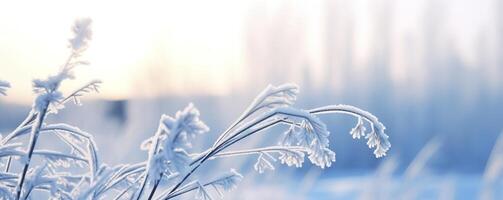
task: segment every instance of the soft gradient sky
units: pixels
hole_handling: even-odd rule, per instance
[[[64,84],[64,90],[70,90],[89,80],[97,78],[104,81],[102,92],[98,97],[118,99],[136,96],[152,96],[163,94],[188,95],[198,93],[221,95],[254,83],[254,79],[270,69],[259,69],[256,54],[264,52],[264,60],[285,59],[269,57],[275,55],[275,48],[283,43],[274,41],[274,36],[281,40],[297,34],[285,44],[298,43],[287,50],[297,53],[287,53],[287,59],[294,60],[273,73],[273,77],[278,77],[283,69],[291,69],[290,76],[302,76],[302,67],[309,65],[315,83],[323,75],[326,63],[326,31],[331,25],[327,23],[327,16],[336,16],[335,22],[344,21],[335,28],[342,34],[339,43],[350,38],[352,48],[343,48],[341,52],[349,51],[355,67],[365,69],[382,38],[377,34],[388,24],[394,24],[389,30],[392,36],[390,58],[391,78],[395,81],[410,79],[423,66],[418,62],[413,62],[414,58],[420,59],[424,46],[418,45],[415,55],[409,56],[406,41],[416,45],[424,43],[418,33],[424,33],[424,21],[428,14],[425,10],[430,5],[422,1],[366,0],[344,1],[317,0],[307,1],[295,0],[245,1],[223,0],[201,1],[93,1],[17,1],[3,2],[0,6],[0,78],[10,81],[13,87],[7,100],[27,103],[31,101],[30,79],[46,76],[58,69],[67,56],[66,41],[71,35],[70,28],[74,19],[78,17],[90,17],[94,20],[93,27],[94,34],[86,57],[92,64],[88,67],[82,67],[77,70],[78,79]],[[450,5],[442,9],[443,27],[441,33],[450,41],[438,47],[455,48],[467,66],[477,66],[478,56],[477,47],[481,33],[491,36],[495,17],[494,1],[457,0],[453,1],[443,1],[434,5]],[[390,11],[389,20],[376,23],[376,17],[383,7]],[[264,43],[257,53],[249,49],[256,43]],[[272,32],[279,25],[290,31],[278,33]],[[334,9],[326,9],[326,5],[335,5]],[[484,42],[492,48],[490,39]],[[432,41],[442,43],[446,41]]]
[[[217,94],[226,93],[227,77],[239,72],[242,65],[241,22],[241,6],[234,1],[218,1],[138,1],[131,2],[125,1],[14,1],[0,5],[0,25],[1,29],[0,46],[0,77],[10,81],[13,87],[9,98],[24,101],[31,94],[30,79],[44,77],[59,69],[68,54],[67,40],[71,35],[70,28],[74,19],[78,17],[91,17],[93,21],[93,39],[85,56],[92,64],[88,67],[82,67],[77,70],[77,80],[65,83],[65,89],[70,90],[91,79],[98,78],[104,81],[102,96],[109,98],[125,98],[135,93],[149,94],[141,89],[143,81],[169,83],[171,92],[176,93],[187,93],[204,91]],[[179,73],[183,76],[173,76]]]

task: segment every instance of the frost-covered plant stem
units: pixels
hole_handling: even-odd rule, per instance
[[[246,115],[239,120],[226,130],[219,139],[222,142],[213,147],[202,156],[194,160],[191,164],[192,168],[170,191],[165,199],[169,199],[170,194],[174,194],[184,182],[206,161],[232,145],[258,132],[280,123],[284,123],[296,125],[295,123],[288,121],[288,117],[292,117],[303,118],[309,121],[309,117],[296,113],[292,113],[282,109],[281,107],[273,110],[259,119],[253,121],[244,127],[239,129],[233,134],[226,138],[224,135],[228,135],[232,133],[229,131],[233,129],[249,115]],[[372,126],[372,130],[377,129],[374,131],[384,131],[384,126],[379,122],[375,116],[367,112],[352,106],[342,105],[333,105],[312,109],[307,113],[312,114],[341,113],[349,114],[357,117],[361,117],[368,121]],[[270,119],[277,115],[284,116],[288,116],[276,119],[261,126],[257,126],[261,124],[261,123]],[[376,153],[376,157],[379,156],[380,155]],[[383,140],[378,142],[384,142]]]
[[[162,174],[161,173],[161,178],[157,180],[155,180],[154,184],[148,198],[148,200],[151,200],[153,198],[156,191],[159,185],[162,178]]]
[[[140,190],[137,193],[134,199],[140,200],[138,199],[140,199],[147,184],[149,180],[149,175],[150,169],[149,165],[153,164],[152,163],[152,159],[156,159],[154,157],[158,150],[159,144],[159,138],[162,132],[161,126],[162,122],[160,124],[153,139],[153,147],[149,149],[148,159],[147,164],[147,169],[146,167],[144,178],[140,186]],[[155,191],[157,187],[155,186],[150,194],[151,197]],[[157,185],[157,180],[153,180],[156,184],[154,185]],[[151,198],[150,196],[149,199]]]
[[[381,122],[378,121],[377,117],[367,112],[352,106],[344,105],[332,105],[330,106],[321,107],[309,110],[309,114],[322,114],[337,113],[348,114],[357,117],[361,117],[368,121],[371,125],[376,126],[381,129],[385,128],[384,127]],[[295,124],[294,122],[286,120],[289,118],[285,117],[285,118],[276,119],[260,127],[255,129],[246,135],[244,135],[236,141],[232,142],[225,147],[227,147],[244,138],[255,133],[275,125],[281,123],[298,126],[300,124]],[[256,122],[243,129],[243,131],[237,133],[226,140],[222,144],[229,142],[233,138],[239,135],[244,131],[259,124],[264,121],[274,116],[276,114],[272,114],[263,119]],[[192,166],[206,156],[203,155],[193,160],[191,164]],[[284,113],[276,113],[279,114],[286,114]],[[217,146],[221,148],[221,145]],[[233,127],[236,125],[234,123]]]
[[[65,98],[59,89],[62,82],[68,79],[73,79],[73,69],[79,65],[87,65],[88,62],[78,59],[87,47],[87,43],[91,38],[92,32],[90,28],[91,22],[89,18],[77,19],[72,29],[75,35],[69,40],[71,52],[57,74],[49,76],[45,79],[36,79],[32,80],[33,90],[37,97],[29,114],[19,126],[5,137],[0,137],[0,159],[7,157],[5,173],[0,173],[0,199],[30,199],[33,190],[40,190],[49,193],[48,199],[76,199],[97,198],[101,192],[106,191],[109,182],[113,188],[119,181],[109,178],[110,172],[115,172],[120,176],[119,169],[99,165],[96,145],[91,135],[77,128],[64,124],[45,125],[44,121],[48,115],[62,109],[68,100],[73,99],[75,103],[79,105],[79,97],[93,90],[97,92],[100,81],[92,81],[75,91]],[[38,149],[37,144],[38,138],[46,134],[53,134],[70,147],[69,151],[62,150]],[[22,167],[19,173],[8,173],[13,161],[12,157],[19,157],[18,162]],[[90,168],[83,173],[79,173],[72,170],[71,173],[76,175],[70,175],[63,169],[75,166],[80,168],[86,165]],[[46,164],[42,167],[33,165],[32,156],[40,156]],[[5,95],[5,90],[11,86],[6,82],[0,80],[0,94]],[[23,142],[17,143],[10,142],[21,137],[19,136],[29,136],[26,147]],[[128,165],[120,169],[129,170]],[[145,165],[141,162],[139,168]]]
[[[199,185],[194,182],[192,182],[181,188],[180,189],[180,190],[167,196],[166,195],[168,194],[163,194],[160,199],[169,199],[174,198],[183,194],[193,191],[197,189],[201,186],[205,187],[208,186],[213,185],[216,181],[217,183],[218,179],[216,179],[203,184],[201,184]]]
[[[210,151],[209,153],[205,155],[201,161],[187,173],[173,188],[169,191],[167,195],[168,195],[165,199],[169,199],[173,197],[169,197],[169,196],[170,195],[177,191],[178,188],[194,173],[208,158],[211,153]],[[152,197],[155,192],[155,190],[153,190],[151,195]]]
[[[261,96],[266,94],[261,93],[260,98],[254,100],[254,101],[238,119],[223,133],[218,138],[213,146],[214,147],[217,145],[230,134],[230,132],[242,122],[255,113],[261,109],[265,108],[272,105],[280,105],[286,103],[282,101],[270,102],[270,103],[266,105],[260,105],[261,100],[262,102],[267,96],[271,96],[279,94],[285,91],[286,90],[292,89],[296,91],[297,90],[296,86],[292,85],[285,85],[285,87],[270,93],[265,96]],[[266,90],[270,88],[272,86],[269,86]]]
[[[26,156],[26,158],[22,158],[23,162],[24,160],[24,165],[23,170],[16,188],[16,199],[19,200],[21,195],[23,185],[25,180],[26,174],[28,170],[36,143],[38,139],[39,133],[44,120],[48,108],[48,104],[45,104],[42,110],[37,114],[37,118],[34,125],[33,124],[32,128],[28,153]]]
[[[129,189],[130,189],[138,182],[143,178],[144,178],[143,175],[138,176],[132,183],[134,184],[131,184],[124,189],[114,200],[119,200],[122,196],[126,194]],[[133,196],[134,198],[134,193]]]
[[[253,123],[244,128],[240,131],[227,139],[219,145],[215,147],[210,151],[203,157],[201,159],[196,166],[192,168],[190,172],[185,175],[170,191],[167,195],[174,193],[198,168],[207,160],[221,151],[235,143],[255,133],[265,129],[281,122],[283,121],[281,120],[276,120],[273,122],[261,127],[256,129],[245,135],[241,137],[236,140],[232,141],[231,140],[240,134],[240,133],[245,131],[268,119],[276,114],[277,113],[273,112],[272,113]],[[165,199],[170,199],[170,197],[169,197]]]
[[[37,114],[34,114],[33,110],[31,110],[28,115],[22,123],[16,128],[14,132],[15,132],[27,125],[33,122],[34,119],[35,121],[36,115]],[[12,160],[12,157],[9,156],[8,159],[5,169],[5,172],[9,172]]]
[[[159,178],[154,180],[153,179],[154,183],[153,186],[150,193],[149,192],[148,200],[151,200],[154,196],[155,192],[156,192],[159,185],[162,179],[163,175],[162,172],[160,175],[159,173]],[[147,180],[148,176],[148,171],[146,171],[146,176],[145,174],[144,184],[143,182],[142,187],[146,186],[145,185],[145,181]],[[156,146],[154,147],[158,148],[158,142],[156,142]],[[140,196],[138,196],[138,200],[140,200],[139,199],[141,195],[141,189],[140,191]],[[157,137],[156,139],[158,139]]]
[[[207,154],[203,156],[196,166],[193,167],[190,172],[185,175],[170,191],[168,194],[168,196],[176,191],[193,173],[208,159],[229,146],[242,139],[250,135],[266,128],[274,125],[280,122],[279,120],[264,127],[263,127],[256,129],[244,137],[241,138],[227,145],[225,145],[227,141],[231,140],[242,132],[262,122],[275,115],[273,112],[265,117],[249,125],[236,134],[233,135],[217,146],[212,148]],[[165,199],[170,199],[170,197],[169,197]]]
[[[233,151],[218,153],[209,159],[212,159],[228,157],[241,156],[255,154],[259,154],[264,152],[269,153],[273,152],[292,151],[306,151],[306,149],[302,147],[290,147],[276,146],[272,146],[270,147],[260,148],[244,150]]]

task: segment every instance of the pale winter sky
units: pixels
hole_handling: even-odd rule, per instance
[[[104,81],[101,94],[92,96],[115,99],[128,98],[134,95],[153,96],[161,94],[188,95],[198,93],[221,95],[252,82],[251,77],[255,66],[250,66],[248,48],[250,35],[262,38],[265,31],[258,32],[249,26],[255,23],[277,23],[279,16],[285,13],[291,20],[285,21],[287,27],[301,25],[303,49],[291,49],[302,53],[299,66],[309,63],[315,80],[323,75],[325,50],[326,16],[331,11],[324,8],[331,0],[274,0],[240,1],[230,0],[194,1],[93,1],[12,1],[0,4],[0,78],[12,83],[7,100],[29,104],[31,95],[30,79],[41,78],[56,72],[68,54],[67,40],[71,35],[70,27],[76,17],[91,17],[93,21],[93,39],[85,56],[92,64],[76,71],[77,79],[65,83],[63,90],[69,91],[92,79],[100,79]],[[494,23],[494,12],[487,11],[495,4],[492,0],[480,1],[463,0],[444,4],[451,5],[446,16],[448,30],[445,34],[454,39],[455,47],[463,56],[464,62],[477,63],[477,54],[472,47],[476,44],[476,36],[481,32],[493,30],[488,26]],[[350,19],[354,43],[351,51],[356,65],[365,66],[375,39],[373,33],[380,28],[373,22],[375,2],[370,0],[337,1],[336,5],[341,5],[350,10],[335,16]],[[399,41],[400,36],[421,31],[421,20],[425,17],[423,1],[405,1],[381,0],[376,2],[391,5],[393,27],[391,31]],[[400,53],[403,46],[392,47],[394,57],[391,62],[392,79],[403,79],[410,71],[402,66],[404,62]],[[254,22],[253,16],[263,16]],[[275,44],[269,44],[273,49]]]

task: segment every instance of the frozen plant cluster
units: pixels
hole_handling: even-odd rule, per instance
[[[277,86],[269,86],[258,95],[238,119],[222,132],[212,146],[201,152],[192,152],[192,140],[208,132],[209,128],[200,118],[200,112],[192,103],[173,116],[165,115],[161,116],[158,127],[154,134],[142,143],[141,148],[147,152],[148,158],[144,162],[109,166],[100,161],[96,145],[92,135],[68,124],[46,124],[46,118],[60,110],[69,101],[80,104],[79,97],[93,91],[98,92],[99,81],[92,81],[71,93],[66,95],[59,89],[62,82],[74,78],[73,71],[76,66],[89,64],[80,57],[87,48],[92,35],[90,19],[78,19],[73,26],[74,37],[69,40],[70,54],[58,73],[43,79],[33,80],[33,90],[37,96],[25,120],[14,130],[0,140],[0,159],[4,168],[0,174],[0,199],[28,199],[39,198],[42,193],[50,199],[76,199],[80,200],[95,199],[171,199],[190,192],[194,193],[196,199],[212,199],[216,196],[223,197],[224,192],[235,188],[243,176],[233,168],[209,180],[198,179],[198,168],[215,159],[223,159],[238,156],[249,156],[257,159],[253,168],[260,173],[275,169],[275,162],[301,168],[306,158],[313,164],[323,168],[331,166],[336,159],[336,154],[329,147],[329,131],[318,115],[342,113],[356,117],[357,123],[350,133],[354,139],[366,139],[369,148],[374,148],[374,153],[377,158],[384,156],[391,146],[383,124],[372,114],[355,107],[346,105],[332,105],[307,110],[294,108],[299,89],[296,85],[288,84]],[[245,142],[248,138],[273,127],[288,127],[276,145],[245,149],[228,149],[243,146],[235,144]],[[36,143],[40,138],[53,136],[69,147],[65,151],[39,148]],[[0,94],[6,95],[6,90],[11,86],[6,82],[0,80]]]

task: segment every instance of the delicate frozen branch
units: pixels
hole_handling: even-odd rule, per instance
[[[265,152],[270,153],[281,153],[290,152],[290,153],[302,151],[300,152],[307,151],[307,149],[306,148],[297,146],[298,147],[292,146],[288,147],[282,146],[272,146],[268,147],[260,148],[244,150],[232,151],[218,153],[210,158],[211,159],[221,158],[225,158],[237,156],[253,155],[258,154]]]
[[[139,164],[131,165],[126,165],[122,166],[118,171],[111,176],[105,185],[102,190],[97,192],[97,196],[115,187],[120,183],[126,181],[128,180],[126,179],[132,176],[136,175],[138,176],[137,180],[143,177],[143,173],[145,170],[145,163],[137,163]],[[138,180],[133,183],[129,184],[128,188],[139,180]]]
[[[213,187],[217,192],[220,196],[222,198],[223,198],[223,194],[220,190],[220,188],[226,191],[228,191],[236,188],[237,187],[237,183],[241,181],[243,177],[243,176],[233,169],[231,169],[229,173],[227,173],[220,177],[208,182],[204,184],[200,184],[199,182],[195,181],[187,184],[181,187],[176,191],[171,194],[169,194],[165,193],[161,194],[159,199],[170,199],[181,195],[189,192],[209,186],[213,186]]]
[[[130,189],[134,187],[136,183],[137,183],[143,178],[144,174],[141,175],[136,178],[136,179],[131,182],[131,184],[130,184],[119,193],[119,195],[115,196],[117,197],[113,199],[115,200],[118,200],[127,193]],[[133,194],[134,196],[134,193]]]
[[[92,199],[96,199],[96,191],[100,190],[104,185],[109,178],[116,169],[104,169],[99,171],[101,172],[96,176],[94,181],[91,181],[89,187],[85,190],[80,192],[75,199],[86,199],[90,198]]]
[[[174,118],[166,115],[162,116],[160,121],[158,130],[153,138],[147,139],[142,145],[143,148],[149,150],[148,164],[145,178],[140,186],[140,189],[136,197],[136,200],[140,198],[147,183],[147,181],[153,184],[152,190],[149,195],[148,199],[152,199],[163,176],[166,172],[168,176],[180,174],[184,172],[191,161],[191,158],[184,148],[191,148],[191,143],[189,139],[191,139],[208,131],[210,129],[199,118],[200,112],[190,103],[186,108],[181,111],[177,112]]]
[[[32,153],[35,155],[39,155],[47,158],[47,160],[49,160],[53,162],[60,162],[64,163],[61,165],[69,166],[69,164],[63,164],[70,160],[78,161],[86,163],[88,162],[88,159],[81,157],[67,154],[49,150],[36,150]]]
[[[153,175],[156,176],[160,176],[162,172],[156,170],[159,168],[156,166],[155,159],[155,155],[159,145],[160,135],[162,134],[162,130],[161,125],[162,127],[162,120],[159,126],[159,127],[151,141],[152,141],[152,143],[148,153],[147,167],[146,168],[144,178],[140,186],[140,187],[139,191],[135,194],[134,200],[135,199],[139,200],[145,188],[145,187],[149,180],[149,176]]]
[[[272,108],[292,105],[295,101],[298,93],[298,86],[294,84],[284,84],[277,87],[271,86],[273,85],[268,85],[266,89],[256,97],[252,103],[238,119],[223,133],[219,137],[215,142],[214,147],[220,143],[233,129],[246,119],[258,111],[265,108]]]
[[[29,113],[23,122],[20,124],[18,126],[13,132],[19,131],[20,128],[27,126],[27,125],[32,123],[36,118],[36,115],[34,111],[32,110],[31,109]],[[10,156],[7,161],[7,163],[5,168],[5,172],[9,172],[12,161],[12,159]],[[5,145],[3,138],[0,142],[1,145]],[[12,135],[12,132],[11,134],[8,135]]]
[[[356,127],[352,131],[353,138],[359,138],[362,136],[366,135],[365,138],[368,139],[367,144],[370,148],[375,147],[374,153],[377,158],[384,156],[391,146],[390,142],[388,140],[389,136],[385,132],[385,126],[379,121],[377,117],[366,111],[360,109],[353,106],[347,105],[333,105],[329,106],[321,107],[309,110],[310,113],[315,114],[338,113],[343,113],[352,115],[358,118],[358,123]],[[371,132],[367,134],[365,133],[365,129],[361,121],[362,118],[366,120],[370,124],[371,128]]]
[[[288,107],[279,107],[267,112],[251,122],[247,123],[247,125],[238,130],[219,145],[213,148],[199,161],[197,165],[192,168],[171,190],[170,193],[176,191],[184,181],[188,179],[206,160],[222,150],[260,130],[264,129],[280,122],[280,120],[264,127],[258,128],[253,131],[252,128],[264,121],[269,119],[274,116],[279,115],[286,115],[292,117],[304,118],[311,123],[312,133],[318,138],[317,142],[311,142],[313,149],[310,153],[310,160],[321,167],[329,166],[332,161],[335,161],[335,154],[328,149],[328,139],[325,138],[328,136],[328,131],[326,131],[326,127],[315,117],[306,112]],[[250,130],[252,131],[236,139],[239,135]]]
[[[61,104],[65,104],[67,102],[71,99],[73,99],[73,102],[77,105],[81,105],[80,97],[84,95],[85,93],[89,93],[93,91],[97,92],[98,94],[99,90],[99,87],[102,82],[99,80],[94,80],[89,83],[79,88],[66,97],[61,101]]]
[[[43,122],[48,108],[48,104],[46,104],[39,113],[34,125],[32,127],[31,136],[26,160],[24,159],[23,158],[24,164],[24,166],[18,184],[16,188],[16,199],[18,200],[20,199],[23,186],[25,180],[26,174],[28,171],[29,166],[38,137]]]
[[[79,129],[79,128],[71,126],[67,124],[51,124],[49,125],[43,126],[41,129],[41,133],[55,133],[52,131],[61,131],[72,134],[73,135],[87,139],[94,142],[93,137],[92,135]],[[28,133],[32,126],[24,126],[14,131],[8,135],[4,138],[2,140],[0,143],[1,144],[3,145],[11,141],[16,138],[26,134]]]
[[[328,137],[329,133],[326,129],[326,126],[316,117],[305,111],[291,108],[285,108],[276,108],[261,116],[238,132],[233,135],[226,141],[222,143],[223,145],[216,149],[217,153],[237,142],[257,132],[257,130],[262,130],[285,120],[276,120],[263,126],[259,126],[255,129],[251,129],[264,121],[276,116],[283,116],[287,118],[291,117],[305,119],[308,123],[303,124],[305,130],[301,136],[302,140],[299,141],[299,145],[309,149],[309,159],[315,164],[321,167],[330,166],[331,162],[335,161],[335,154],[328,149]]]
[[[336,113],[346,113],[358,117],[358,121],[357,126],[351,132],[354,138],[359,138],[364,135],[368,140],[367,145],[370,147],[376,147],[374,153],[378,158],[384,155],[390,146],[387,135],[384,132],[385,127],[380,123],[376,117],[367,112],[352,106],[342,105],[327,106],[307,111],[296,109],[289,107],[276,107],[262,113],[247,123],[243,123],[251,114],[256,111],[254,108],[260,109],[262,107],[252,104],[251,108],[222,134],[212,148],[204,152],[204,156],[200,156],[195,158],[191,165],[197,164],[182,178],[180,182],[171,189],[171,192],[176,191],[187,178],[193,174],[202,163],[216,155],[233,144],[258,132],[266,129],[280,123],[286,123],[291,125],[290,133],[290,137],[288,142],[283,141],[283,146],[298,145],[308,149],[309,158],[313,163],[322,167],[330,166],[331,162],[335,161],[335,153],[328,149],[328,137],[329,133],[326,129],[326,126],[313,114]],[[362,119],[365,119],[370,125],[372,131],[368,134],[365,133],[365,128]],[[289,156],[289,160],[284,157],[286,163],[290,165],[301,165]],[[289,118],[299,118],[304,120],[300,124],[289,120]],[[274,119],[275,116],[283,116],[279,118]],[[296,127],[300,130],[294,131]],[[259,103],[261,98],[257,98]]]

